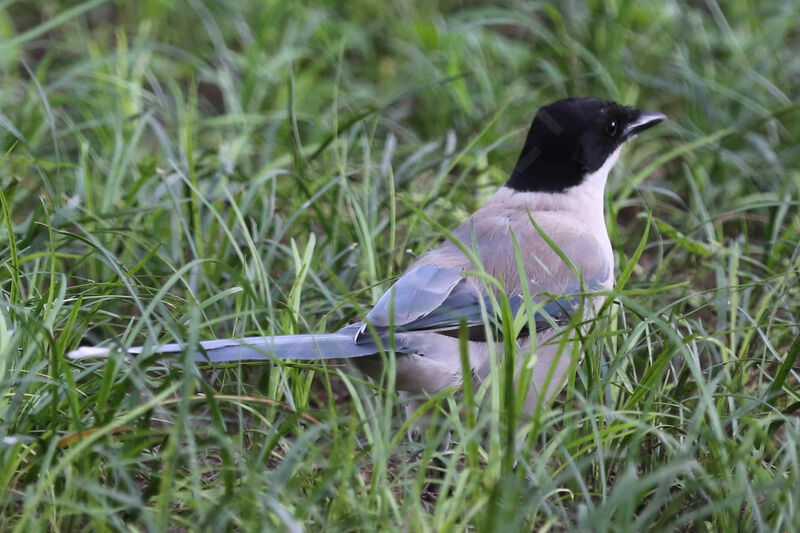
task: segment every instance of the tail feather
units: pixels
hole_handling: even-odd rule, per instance
[[[252,360],[286,359],[311,360],[361,357],[374,354],[379,352],[377,344],[371,341],[355,343],[354,336],[358,328],[351,325],[335,333],[325,334],[305,334],[265,337],[259,336],[236,339],[222,339],[199,342],[199,350],[195,354],[195,361],[215,363]],[[67,354],[70,359],[104,358],[109,356],[112,349],[100,347],[81,347]],[[173,343],[153,347],[146,351],[150,353],[171,354],[180,354],[185,348],[184,344]],[[138,355],[145,351],[145,346],[127,348],[127,354]]]

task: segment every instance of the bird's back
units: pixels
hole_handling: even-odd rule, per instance
[[[613,256],[602,213],[588,223],[586,219],[562,210],[536,209],[536,204],[532,203],[533,210],[525,208],[526,193],[515,193],[502,189],[482,208],[452,232],[453,237],[480,259],[482,268],[478,266],[451,240],[446,240],[437,248],[423,255],[412,265],[411,269],[428,264],[459,269],[465,271],[484,271],[495,278],[503,280],[506,294],[510,296],[520,294],[521,278],[517,264],[523,264],[532,296],[542,293],[561,294],[580,291],[581,285],[572,268],[561,257],[560,251],[581,275],[586,286],[593,290],[609,290],[613,285]],[[553,243],[552,247],[545,236]]]

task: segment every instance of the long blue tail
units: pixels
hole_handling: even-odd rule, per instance
[[[199,342],[199,351],[194,354],[196,362],[215,363],[254,360],[287,359],[309,360],[362,357],[380,352],[376,342],[366,339],[359,339],[359,343],[355,343],[355,336],[360,328],[361,324],[352,324],[334,333],[326,334],[307,334],[265,337],[248,337],[237,339],[224,339],[204,341]],[[114,348],[102,347],[81,347],[67,354],[70,359],[104,358],[109,356]],[[156,346],[147,350],[148,353],[179,354],[185,349],[185,345],[175,343]],[[145,347],[133,347],[126,350],[129,355],[138,355],[145,351]]]

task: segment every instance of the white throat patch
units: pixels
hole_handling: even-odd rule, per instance
[[[582,183],[572,189],[578,189],[584,187],[591,189],[602,198],[609,173],[618,160],[622,146],[620,146],[609,156],[604,164],[596,171],[590,174],[586,175]]]
[[[619,156],[621,147],[611,154],[601,168],[594,172],[585,176],[582,182],[561,192],[543,192],[539,191],[525,192],[519,192],[504,186],[495,194],[493,201],[503,205],[521,204],[532,211],[561,211],[575,213],[580,219],[591,219],[604,224],[604,191],[608,176]]]

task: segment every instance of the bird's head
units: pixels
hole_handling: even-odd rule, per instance
[[[599,174],[604,185],[608,172],[616,160],[621,146],[637,134],[662,122],[666,117],[662,114],[643,111],[601,99],[581,97],[560,100],[540,108],[533,121],[520,157],[506,185],[512,189],[523,192],[564,192]]]

